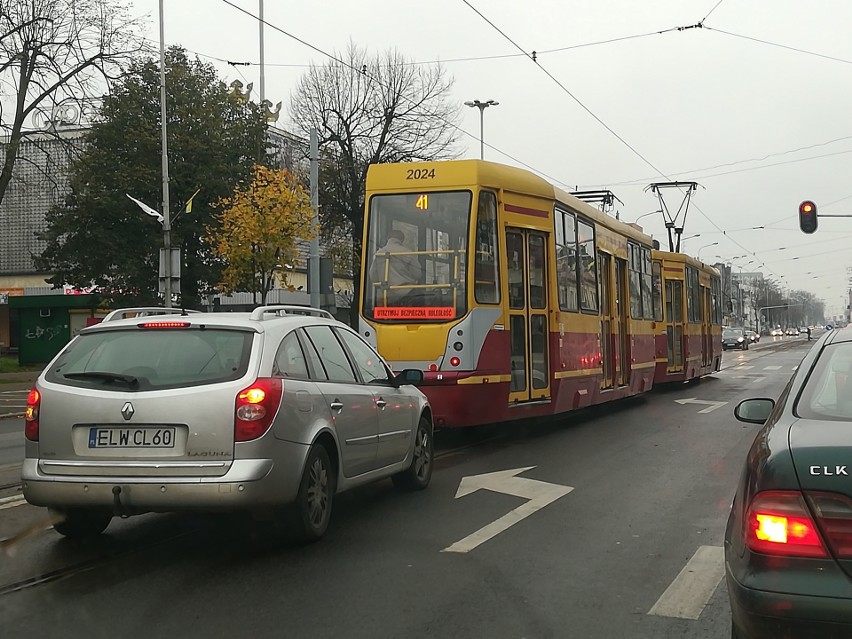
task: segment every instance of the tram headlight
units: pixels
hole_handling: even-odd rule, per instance
[[[462,351],[463,349],[463,343],[458,341],[453,344],[454,351]]]
[[[460,359],[457,357],[452,357],[450,360],[450,364],[454,367],[456,367],[460,365]]]

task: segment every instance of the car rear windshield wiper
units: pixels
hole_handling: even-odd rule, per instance
[[[122,382],[128,385],[133,386],[138,385],[139,381],[137,377],[119,373],[95,371],[89,371],[87,372],[65,373],[63,377],[70,379],[84,379],[89,378],[100,379],[109,382]]]

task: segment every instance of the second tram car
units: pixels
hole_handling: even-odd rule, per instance
[[[720,370],[722,354],[721,338],[722,316],[721,278],[718,270],[684,254],[654,250],[652,255],[655,305],[655,318],[657,322],[655,383],[684,382]]]
[[[425,371],[422,389],[431,401],[436,427],[459,427],[560,413],[645,392],[652,388],[659,355],[655,341],[660,327],[661,300],[653,292],[652,238],[632,226],[618,221],[523,169],[477,160],[373,165],[368,169],[359,330],[396,369],[417,368]]]

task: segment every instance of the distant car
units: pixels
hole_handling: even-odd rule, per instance
[[[791,336],[798,336],[799,332],[797,328],[788,328],[785,332],[786,335]]]
[[[807,328],[809,327],[799,327],[799,329],[798,329],[800,334],[807,333],[809,329]]]
[[[740,328],[725,327],[722,332],[722,344],[723,350],[733,349],[748,350],[750,341],[746,335],[744,329]]]
[[[784,335],[784,331],[780,328],[776,328],[771,330],[770,335],[774,337],[778,336],[782,336]]]
[[[22,468],[23,495],[30,503],[48,508],[59,517],[54,530],[71,538],[103,533],[113,516],[196,510],[252,512],[266,517],[293,505],[300,534],[306,541],[320,538],[329,524],[334,493],[389,476],[401,489],[425,489],[430,482],[433,458],[431,409],[424,394],[413,385],[423,380],[422,371],[404,370],[396,376],[378,354],[351,329],[322,310],[286,306],[265,306],[248,313],[180,313],[169,309],[125,309],[109,314],[102,323],[83,329],[43,371],[29,395],[25,421],[25,458]]]
[[[732,639],[764,639],[786,637],[807,637],[833,639],[852,637],[852,447],[852,331],[835,331],[825,333],[807,354],[778,400],[758,398],[741,401],[733,412],[740,421],[762,425],[748,453],[726,526],[724,547],[727,587],[732,613]]]
[[[760,338],[760,335],[754,331],[748,330],[746,330],[745,333],[751,343],[755,343],[759,342]]]

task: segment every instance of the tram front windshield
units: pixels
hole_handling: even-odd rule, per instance
[[[449,321],[466,314],[466,280],[467,242],[472,195],[469,191],[375,195],[370,198],[367,242],[364,254],[364,270],[363,313],[366,318],[382,321]]]

